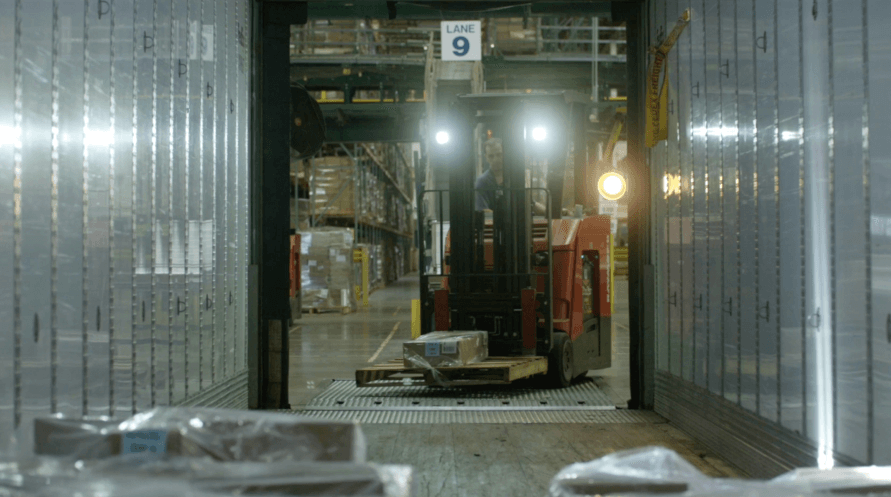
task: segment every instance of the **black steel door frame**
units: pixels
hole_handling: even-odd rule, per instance
[[[644,85],[646,73],[646,31],[645,2],[640,1],[612,2],[612,20],[626,22],[627,53],[626,57],[627,81],[627,108],[626,125],[628,145],[628,170],[629,281],[630,375],[631,397],[628,408],[652,409],[654,404],[655,378],[655,356],[654,271],[651,255],[650,207],[651,201],[651,176],[645,153],[644,140],[644,122],[645,114]]]
[[[290,83],[290,25],[307,23],[308,7],[307,2],[255,1],[251,9],[251,46],[253,55],[251,67],[250,186],[250,239],[248,351],[249,386],[249,407],[256,409],[272,409],[289,408],[288,391],[289,356],[288,339],[290,315],[289,286],[290,210],[291,206],[289,181],[290,165],[291,94]]]

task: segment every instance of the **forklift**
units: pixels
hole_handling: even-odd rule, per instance
[[[564,184],[570,187],[585,178],[566,178],[572,138],[585,135],[575,132],[587,121],[590,98],[575,92],[552,92],[531,94],[493,93],[460,95],[432,132],[431,167],[448,174],[448,190],[424,190],[418,201],[421,253],[420,332],[484,330],[488,333],[489,359],[476,364],[440,368],[432,378],[428,371],[406,369],[398,360],[357,371],[357,387],[404,383],[414,374],[421,377],[421,384],[452,386],[506,383],[532,377],[546,378],[547,385],[561,389],[590,370],[607,368],[611,366],[610,217],[602,216],[562,218]],[[504,176],[491,211],[478,211],[475,205],[478,152],[483,133],[502,139]],[[532,184],[534,159],[548,166],[537,187]],[[424,264],[424,254],[433,254],[433,264]],[[532,209],[538,199],[545,215]],[[585,143],[576,143],[576,152],[584,153]],[[433,225],[422,221],[426,218],[438,218]]]

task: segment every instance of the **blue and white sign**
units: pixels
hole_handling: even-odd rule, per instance
[[[443,21],[441,24],[441,59],[444,61],[476,61],[481,60],[481,21]]]

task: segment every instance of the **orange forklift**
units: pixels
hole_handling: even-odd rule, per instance
[[[460,96],[434,131],[430,165],[448,176],[448,189],[424,190],[418,201],[421,262],[420,334],[438,331],[485,330],[488,334],[489,359],[480,363],[440,368],[433,379],[426,370],[411,371],[396,361],[357,371],[357,386],[377,386],[404,381],[414,373],[422,377],[421,383],[449,386],[507,383],[526,378],[546,376],[549,386],[564,387],[590,370],[608,368],[611,362],[610,217],[604,216],[562,218],[567,168],[572,137],[581,136],[574,127],[586,125],[590,98],[574,92],[525,94],[480,94]],[[503,182],[497,189],[492,210],[478,211],[475,205],[477,167],[474,134],[483,132],[501,139],[503,146]],[[548,164],[540,185],[534,188],[530,163]],[[543,201],[544,215],[534,209],[537,200]],[[578,143],[575,150],[584,150],[584,143]]]

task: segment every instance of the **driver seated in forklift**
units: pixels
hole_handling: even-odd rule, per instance
[[[503,150],[502,141],[497,138],[491,138],[485,142],[485,151],[486,159],[489,165],[489,169],[477,178],[475,184],[475,207],[477,211],[493,210],[495,203],[503,194],[502,186],[504,181],[503,176]],[[533,206],[534,215],[546,216],[546,207],[539,202],[535,202]]]

